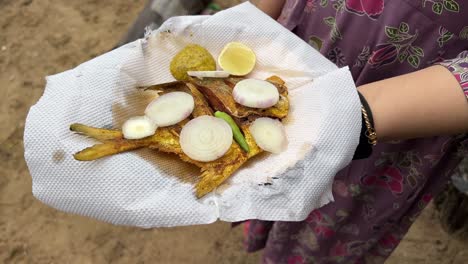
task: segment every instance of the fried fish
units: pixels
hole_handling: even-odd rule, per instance
[[[211,192],[228,178],[249,159],[262,152],[255,142],[249,130],[249,123],[257,117],[265,116],[283,118],[287,115],[289,107],[287,88],[279,77],[273,76],[267,79],[278,88],[281,98],[277,105],[264,110],[250,108],[239,105],[232,100],[232,87],[242,78],[210,79],[200,81],[192,79],[188,82],[177,82],[149,87],[146,89],[158,90],[164,93],[175,91],[183,91],[191,94],[194,98],[195,106],[191,116],[178,124],[171,126],[158,128],[153,136],[141,139],[130,140],[124,138],[122,132],[118,130],[112,130],[92,127],[81,124],[72,124],[69,128],[73,131],[95,139],[101,143],[85,149],[75,154],[74,159],[82,161],[90,161],[127,151],[143,148],[149,148],[176,155],[185,162],[193,164],[201,169],[200,179],[196,185],[196,196],[199,198]],[[202,162],[193,160],[183,153],[179,141],[179,136],[183,126],[191,119],[205,115],[213,116],[214,111],[226,111],[234,116],[251,150],[246,152],[234,141],[227,153],[219,159],[209,162]]]
[[[266,80],[276,86],[280,94],[279,102],[275,106],[264,109],[257,109],[244,106],[236,103],[232,95],[233,90],[235,85],[245,78],[233,77],[222,79],[202,79],[190,78],[190,82],[196,85],[199,90],[204,94],[211,105],[215,110],[229,113],[232,116],[238,118],[245,118],[251,115],[276,118],[282,119],[287,116],[289,109],[288,91],[283,80],[276,76],[272,76]]]

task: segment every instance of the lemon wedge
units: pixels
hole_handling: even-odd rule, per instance
[[[256,62],[256,56],[252,49],[242,43],[238,42],[229,42],[223,49],[220,54],[218,58],[218,63],[221,68],[232,75],[241,76],[247,75],[252,71],[255,66]]]

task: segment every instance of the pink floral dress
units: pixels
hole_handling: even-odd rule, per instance
[[[444,189],[454,168],[468,153],[468,138],[464,135],[450,137],[437,137],[378,144],[370,158],[353,162],[336,176],[333,188],[334,202],[310,213],[309,217],[303,222],[269,222],[252,220],[245,223],[246,247],[249,252],[264,249],[263,262],[296,264],[303,263],[382,263],[396,247],[418,215],[438,192]],[[468,98],[468,1],[457,0],[288,0],[279,19],[281,23],[315,48],[340,67],[349,65],[357,85],[363,84],[415,71],[438,63],[447,67],[459,82],[462,90]]]

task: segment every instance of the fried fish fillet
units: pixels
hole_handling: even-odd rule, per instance
[[[190,82],[196,85],[200,91],[204,94],[211,105],[215,110],[229,113],[232,116],[239,118],[245,118],[251,115],[263,116],[277,118],[281,119],[287,116],[289,109],[288,91],[283,80],[276,76],[272,76],[266,80],[276,86],[280,94],[280,99],[278,103],[272,107],[265,109],[257,109],[244,106],[236,103],[233,97],[232,92],[235,85],[245,78],[233,77],[222,79],[205,79],[201,80],[196,78],[190,78]]]
[[[242,150],[238,144],[234,142],[226,154],[222,157],[214,161],[208,162],[201,162],[193,160],[183,153],[179,141],[179,135],[184,124],[188,122],[190,118],[172,126],[158,128],[153,136],[141,139],[133,140],[124,139],[121,131],[96,128],[80,124],[74,124],[69,128],[73,131],[95,139],[102,142],[79,152],[74,155],[75,159],[82,161],[89,161],[131,150],[142,148],[149,148],[158,150],[167,153],[172,153],[178,155],[181,160],[193,164],[201,169],[200,179],[196,185],[196,196],[199,198],[211,192],[228,178],[249,159],[262,152],[262,151],[256,144],[248,128],[251,120],[246,118],[237,120],[248,144],[250,149],[248,153]],[[222,95],[218,92],[211,93],[207,92],[207,88],[199,90],[198,82],[175,82],[170,84],[148,87],[147,89],[156,89],[164,93],[175,91],[183,91],[192,94],[194,99],[195,105],[191,118],[206,115],[213,115],[212,105],[215,110],[224,110],[221,105],[213,104],[213,95],[218,98],[224,101],[226,96],[233,96],[227,93]],[[287,98],[287,90],[282,80],[277,77],[271,77],[268,80],[275,84],[284,99],[285,106],[278,105],[264,111],[236,106],[230,109],[240,109],[244,116],[253,115],[250,117],[259,116],[274,116],[275,112],[279,116],[286,116],[289,105]],[[215,89],[220,82],[235,84],[238,79],[213,79],[204,82],[205,86]],[[282,111],[287,111],[284,115]]]

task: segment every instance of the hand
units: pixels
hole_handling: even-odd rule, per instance
[[[451,73],[444,66],[433,66],[423,70],[384,80],[364,85],[358,88],[369,104],[374,118],[375,128],[379,142],[385,141],[456,134],[468,132],[468,103],[460,85]]]

